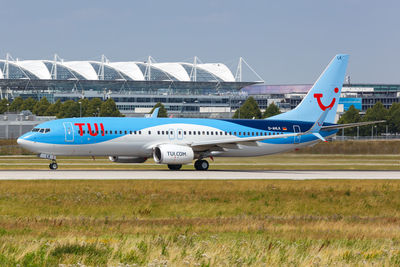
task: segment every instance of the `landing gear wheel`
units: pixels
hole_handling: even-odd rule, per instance
[[[52,170],[56,170],[58,168],[58,164],[55,162],[53,162],[49,164],[49,168]]]
[[[194,166],[196,170],[200,170],[204,171],[208,170],[209,167],[209,163],[205,160],[197,160],[194,165]]]
[[[182,166],[181,164],[168,164],[168,168],[171,170],[180,170]]]

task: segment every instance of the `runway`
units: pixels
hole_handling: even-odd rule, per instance
[[[284,171],[239,171],[235,170],[213,171],[190,171],[186,170],[180,171],[158,170],[100,170],[59,170],[55,171],[47,170],[27,170],[25,171],[15,170],[0,171],[0,180],[60,180],[65,179],[69,180],[82,179],[99,180],[134,179],[173,179],[177,180],[181,179],[200,180],[214,179],[218,180],[231,179],[284,179],[291,180],[330,179],[400,179],[400,171]]]

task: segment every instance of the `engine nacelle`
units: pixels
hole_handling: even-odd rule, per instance
[[[164,144],[165,145],[160,145],[154,148],[153,151],[153,157],[156,163],[165,164],[183,164],[190,163],[193,161],[194,157],[194,153],[192,149],[192,148],[185,146],[180,145]]]
[[[110,161],[120,163],[142,163],[146,161],[148,159],[146,158],[141,157],[137,157],[119,156],[110,156],[109,159]]]

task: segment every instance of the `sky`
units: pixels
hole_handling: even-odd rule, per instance
[[[6,53],[10,53],[13,58],[26,59],[52,59],[55,53],[65,60],[100,60],[102,53],[111,61],[145,60],[150,54],[157,62],[176,61],[192,61],[194,56],[198,56],[202,62],[223,62],[235,73],[239,57],[243,57],[258,74],[269,84],[313,83],[335,54],[343,53],[351,54],[347,73],[353,83],[400,83],[400,20],[398,16],[400,0],[337,0],[333,1],[313,0],[283,0],[279,1],[259,0],[203,0],[199,1],[185,0],[148,0],[144,1],[126,0],[103,1],[99,0],[78,0],[59,1],[49,0],[21,1],[0,0],[0,58],[5,58]],[[256,80],[255,76],[246,71],[244,80]]]

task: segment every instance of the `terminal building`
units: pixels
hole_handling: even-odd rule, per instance
[[[203,63],[195,57],[193,62],[156,62],[150,57],[145,61],[110,62],[106,57],[102,56],[100,61],[65,61],[55,55],[53,60],[15,60],[8,55],[4,59],[0,59],[0,97],[12,99],[18,96],[25,98],[32,97],[38,100],[45,96],[50,102],[82,99],[87,98],[114,99],[121,113],[127,116],[142,116],[150,111],[157,102],[163,102],[169,114],[175,117],[198,117],[227,118],[232,116],[236,109],[250,96],[254,96],[262,111],[271,103],[277,104],[282,112],[292,109],[300,102],[312,85],[268,85],[254,72],[257,79],[246,81],[242,76],[242,64],[244,60],[240,59],[235,75],[224,63]],[[351,84],[347,81],[344,85],[339,103],[339,113],[343,112],[353,105],[363,113],[380,100],[388,109],[391,104],[400,100],[400,85],[390,84]]]

